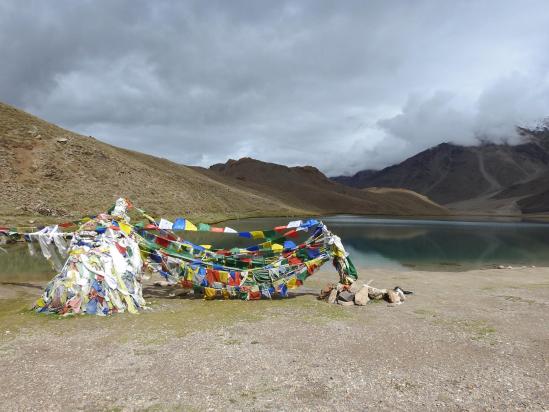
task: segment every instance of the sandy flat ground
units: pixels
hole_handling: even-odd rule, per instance
[[[486,270],[456,273],[376,270],[361,271],[361,280],[373,279],[375,287],[401,286],[416,292],[405,304],[392,307],[385,303],[371,303],[364,307],[340,307],[315,300],[317,288],[336,277],[327,264],[296,297],[283,300],[254,302],[226,301],[205,302],[180,296],[172,289],[146,288],[151,310],[137,316],[123,314],[108,318],[84,317],[61,319],[50,316],[39,316],[25,309],[40,292],[41,283],[0,284],[0,404],[3,410],[55,410],[73,408],[87,410],[362,410],[369,408],[380,410],[549,410],[549,268]]]

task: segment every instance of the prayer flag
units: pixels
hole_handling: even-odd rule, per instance
[[[250,231],[251,235],[254,239],[258,239],[266,237],[265,236],[263,231]]]
[[[199,223],[198,227],[198,231],[210,231],[210,225],[202,223]]]
[[[185,230],[185,221],[187,221],[183,218],[177,218],[174,223],[172,227],[172,230]]]
[[[288,279],[286,283],[287,288],[292,289],[297,287],[297,279],[294,277],[292,277]]]
[[[285,248],[281,245],[276,243],[274,244],[272,244],[271,249],[275,252],[280,252]]]
[[[288,223],[287,228],[296,228],[301,226],[302,222],[301,220],[295,220],[297,221],[292,221]]]
[[[161,219],[158,226],[160,229],[171,230],[173,226],[173,223],[168,220],[161,218]]]
[[[284,249],[287,250],[291,250],[296,248],[296,244],[292,241],[289,240],[285,241],[284,242]]]
[[[119,224],[121,231],[128,235],[131,233],[131,226],[121,221]]]

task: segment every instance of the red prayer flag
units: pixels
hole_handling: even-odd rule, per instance
[[[125,255],[127,252],[126,248],[122,247],[119,243],[115,243],[115,245],[119,252],[123,255]]]
[[[156,238],[156,243],[161,246],[164,247],[168,247],[170,243],[169,240],[158,236]]]
[[[291,230],[283,234],[284,237],[293,238],[298,237],[298,232],[294,229]]]
[[[293,256],[289,258],[288,259],[288,263],[291,265],[297,265],[302,264],[302,261],[298,258],[294,256]]]
[[[261,299],[261,292],[259,291],[249,291],[248,294],[249,300],[257,300]]]

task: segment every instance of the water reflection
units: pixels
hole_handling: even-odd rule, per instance
[[[506,221],[495,221],[485,222],[413,220],[409,219],[383,219],[341,215],[321,218],[332,231],[340,236],[358,267],[381,267],[399,270],[408,268],[427,270],[464,270],[494,265],[531,266],[549,266],[549,224]],[[15,282],[33,280],[49,280],[54,274],[48,262],[40,256],[31,257],[24,244],[3,246],[9,253],[0,252],[0,282]],[[241,238],[236,235],[198,232],[182,232],[187,239],[198,244],[211,244],[222,248],[236,246],[245,247],[255,242],[250,239]],[[218,226],[228,225],[240,231],[268,229],[288,223],[288,218],[259,218],[224,222]]]
[[[549,265],[549,225],[541,223],[501,222],[474,222],[385,219],[377,219],[349,216],[337,216],[324,219],[325,223],[344,239],[344,243],[357,254],[355,260],[363,266],[377,266],[381,260],[374,257],[379,256],[393,264],[409,267],[440,269],[442,265],[450,270],[477,268],[493,265]]]
[[[5,251],[0,250],[0,282],[13,282],[36,281],[42,281],[52,279],[54,272],[48,261],[42,257],[39,247],[35,248],[37,252],[35,256],[30,255],[26,244],[16,244],[12,245],[3,245],[2,247]]]

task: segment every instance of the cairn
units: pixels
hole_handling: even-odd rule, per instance
[[[397,286],[392,289],[380,289],[370,286],[371,281],[366,284],[362,284],[357,281],[351,284],[344,284],[340,283],[336,284],[327,284],[320,292],[319,299],[332,304],[339,304],[345,306],[365,306],[371,300],[375,301],[384,300],[391,304],[402,304],[406,299],[406,295],[414,293],[409,291],[406,291]]]

